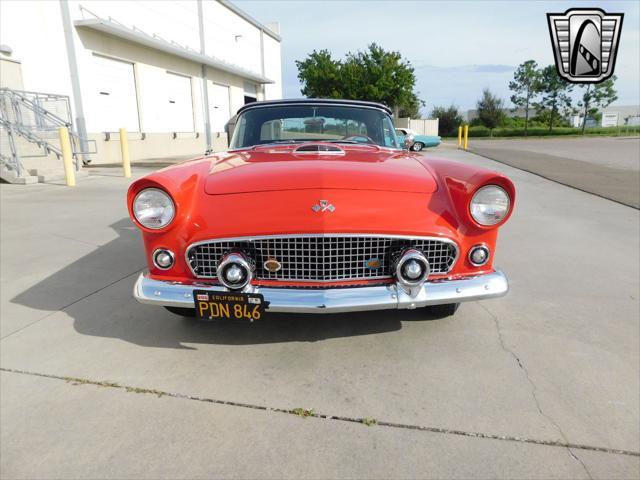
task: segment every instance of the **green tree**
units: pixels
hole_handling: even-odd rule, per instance
[[[537,123],[540,128],[547,127],[547,129],[552,119],[554,127],[570,127],[571,125],[567,119],[560,116],[548,109],[541,109],[536,111],[536,116],[532,119]]]
[[[444,136],[452,136],[456,134],[457,128],[464,122],[456,106],[452,105],[448,107],[435,106],[431,112],[431,118],[439,118],[439,124],[438,128],[441,135]]]
[[[586,121],[588,116],[595,118],[598,115],[599,109],[608,107],[612,103],[618,99],[614,84],[618,77],[613,77],[601,83],[595,84],[590,83],[580,85],[584,89],[582,98],[577,104],[582,114],[582,135],[585,131]]]
[[[302,94],[308,97],[321,98],[341,98],[341,62],[334,60],[328,50],[322,50],[318,51],[314,50],[304,61],[295,61],[298,69],[298,78],[303,83]]]
[[[417,113],[422,103],[414,89],[416,80],[414,70],[410,63],[402,58],[398,51],[386,51],[373,42],[364,52],[348,53],[343,61],[333,59],[327,50],[313,51],[304,61],[296,61],[299,79],[303,85],[302,92],[306,97],[329,98],[341,98],[382,102],[392,108],[397,117],[400,110],[411,113]]]
[[[570,95],[573,89],[573,85],[566,81],[558,75],[555,65],[550,65],[542,69],[539,80],[539,89],[541,97],[539,101],[533,103],[538,118],[545,118],[550,132],[553,128],[553,125],[559,123],[564,115],[571,110],[572,103],[572,99]]]
[[[514,79],[509,84],[509,88],[513,93],[509,100],[518,108],[524,109],[525,113],[525,120],[524,124],[525,136],[529,135],[528,134],[529,112],[533,101],[540,87],[540,72],[537,63],[533,60],[528,60],[521,64],[514,73]]]
[[[417,93],[412,100],[408,104],[404,106],[399,109],[398,117],[420,118],[420,109],[425,106],[425,102],[419,98],[418,98]]]
[[[492,94],[488,88],[484,88],[481,99],[477,103],[477,107],[478,117],[482,125],[490,129],[490,134],[492,137],[492,132],[502,121],[504,117],[503,104],[504,104],[503,100]]]

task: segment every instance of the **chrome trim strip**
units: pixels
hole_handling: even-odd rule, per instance
[[[379,286],[348,288],[333,288],[314,290],[309,289],[253,287],[250,292],[262,294],[270,304],[267,312],[312,313],[334,313],[388,309],[411,309],[434,305],[455,303],[501,297],[507,293],[509,288],[507,278],[499,269],[489,274],[453,280],[445,280],[426,282],[415,297],[410,296],[395,284]],[[171,283],[151,279],[142,272],[134,285],[133,294],[138,303],[187,308],[194,308],[193,290],[230,291],[218,285]]]
[[[457,263],[460,256],[460,246],[453,240],[446,237],[421,236],[383,234],[370,233],[360,234],[338,233],[318,233],[316,234],[280,234],[256,236],[234,237],[209,239],[196,242],[188,245],[184,253],[185,262],[193,276],[200,279],[214,279],[217,277],[210,277],[198,276],[194,271],[189,261],[188,254],[191,248],[204,244],[212,243],[233,242],[250,242],[254,240],[264,240],[282,238],[302,238],[345,237],[364,238],[371,237],[395,239],[420,240],[426,240],[441,241],[453,245],[455,249],[455,254],[454,259],[449,269],[445,274],[451,272]],[[368,277],[365,280],[387,279],[392,277],[392,275],[384,275],[386,276]],[[311,283],[336,283],[336,280],[327,280],[321,281],[315,280]],[[283,280],[279,279],[273,279],[273,281],[286,282],[301,281],[288,279]]]

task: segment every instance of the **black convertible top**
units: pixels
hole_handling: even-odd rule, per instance
[[[392,112],[390,108],[383,104],[375,102],[355,100],[333,99],[324,99],[302,98],[300,99],[294,99],[272,100],[254,102],[246,104],[239,109],[238,114],[249,109],[256,108],[277,106],[298,105],[335,105],[356,106],[369,108],[373,108],[385,111],[385,112],[391,116]]]

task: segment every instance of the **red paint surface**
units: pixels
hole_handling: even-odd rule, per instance
[[[211,239],[245,236],[316,233],[353,233],[444,237],[456,241],[460,250],[459,260],[447,277],[455,277],[492,271],[492,261],[482,267],[473,267],[467,260],[468,248],[479,243],[487,244],[494,255],[498,226],[483,227],[475,223],[468,212],[470,199],[478,188],[491,184],[502,186],[511,197],[512,212],[515,201],[514,184],[501,174],[458,162],[375,147],[342,145],[345,154],[340,156],[295,154],[291,145],[217,154],[169,167],[142,178],[132,184],[128,193],[129,212],[134,197],[141,189],[151,186],[161,188],[170,194],[176,205],[176,217],[170,225],[158,231],[150,230],[138,225],[142,229],[150,274],[157,279],[187,282],[195,280],[185,261],[185,249],[194,242]],[[150,254],[157,248],[168,248],[176,254],[176,265],[167,272],[155,269]],[[310,208],[324,198],[336,207],[334,212],[317,213]],[[276,282],[280,285],[314,284],[297,282]],[[322,286],[341,285],[346,282],[334,282]]]

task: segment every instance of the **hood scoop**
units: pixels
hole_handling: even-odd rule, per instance
[[[337,146],[329,144],[321,143],[315,144],[304,144],[296,148],[293,152],[294,154],[303,155],[334,155],[341,156],[345,155],[345,151]]]

